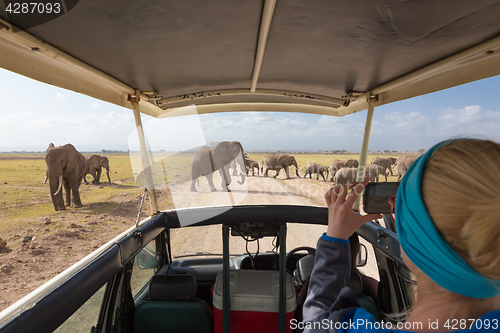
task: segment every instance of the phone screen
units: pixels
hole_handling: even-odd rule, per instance
[[[375,213],[388,214],[391,212],[391,208],[388,202],[389,199],[396,196],[399,184],[398,182],[385,182],[383,183],[369,183],[365,188],[363,196],[363,209],[365,213]]]

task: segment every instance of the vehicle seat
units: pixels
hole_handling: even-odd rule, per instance
[[[369,313],[373,315],[376,320],[378,320],[378,311],[376,303],[372,299],[371,297],[362,294],[363,290],[363,284],[361,276],[359,272],[351,272],[350,278],[347,285],[355,294],[360,305],[369,312]]]
[[[208,303],[195,297],[197,289],[197,285],[194,276],[190,275],[155,275],[151,280],[149,287],[149,298],[141,302],[136,309],[134,321],[134,332],[139,333],[174,332],[213,332],[213,313]]]
[[[314,255],[307,255],[299,260],[297,263],[297,268],[294,274],[296,281],[301,280],[300,286],[304,283],[304,291],[299,292],[298,307],[296,312],[300,317],[296,319],[301,319],[303,303],[305,302],[305,298],[308,286],[308,279],[313,269],[314,263]],[[362,308],[364,308],[378,320],[378,309],[376,304],[371,297],[362,294],[363,290],[363,285],[360,273],[351,272],[350,278],[348,282],[347,286],[351,288],[355,294]]]

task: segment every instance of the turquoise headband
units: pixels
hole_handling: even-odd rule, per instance
[[[411,261],[430,278],[436,283],[447,290],[472,298],[489,298],[500,294],[500,281],[486,278],[473,269],[449,246],[436,229],[425,207],[421,194],[421,181],[424,169],[432,154],[440,148],[451,144],[458,140],[451,140],[442,142],[434,146],[430,150],[415,161],[405,175],[399,186],[395,210],[397,232],[402,249]]]

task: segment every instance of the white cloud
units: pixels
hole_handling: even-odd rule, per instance
[[[91,107],[93,108],[97,108],[101,107],[100,103],[94,101],[94,102],[91,103]]]
[[[362,143],[366,112],[362,112],[342,117],[338,117],[293,113],[259,113],[255,112],[239,113],[219,113],[195,115],[184,117],[156,119],[148,116],[142,116],[148,139],[152,150],[180,151],[215,142],[235,140],[240,141],[246,150],[327,150],[344,149],[358,152]],[[73,143],[79,150],[128,149],[130,135],[137,137],[133,113],[127,110],[108,111],[107,104],[99,104],[107,106],[90,112],[82,110],[76,112],[40,113],[29,111],[0,115],[0,151],[19,150],[45,150],[50,141],[58,145]],[[459,109],[445,109],[425,113],[413,111],[375,112],[369,150],[416,150],[420,148],[427,149],[439,141],[459,136],[483,136],[500,142],[500,111],[486,111],[475,104]]]
[[[19,150],[45,150],[50,142],[59,145],[71,143],[80,150],[127,149],[127,137],[131,130],[135,127],[132,113],[124,114],[109,112],[104,115],[92,113],[82,116],[73,115],[67,116],[57,116],[50,114],[37,114],[25,112],[21,114],[16,114],[0,117],[0,151]]]
[[[56,93],[56,98],[54,99],[59,100],[65,99],[68,97],[63,94],[61,93]]]

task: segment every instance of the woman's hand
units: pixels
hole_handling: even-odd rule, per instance
[[[337,185],[329,189],[325,195],[326,203],[328,207],[328,223],[327,234],[328,236],[342,239],[348,239],[354,232],[358,228],[365,223],[374,219],[382,218],[382,214],[377,214],[359,215],[355,213],[352,207],[359,195],[363,193],[364,187],[368,184],[368,180],[361,183],[355,182],[345,185]],[[348,193],[351,188],[352,192]]]

